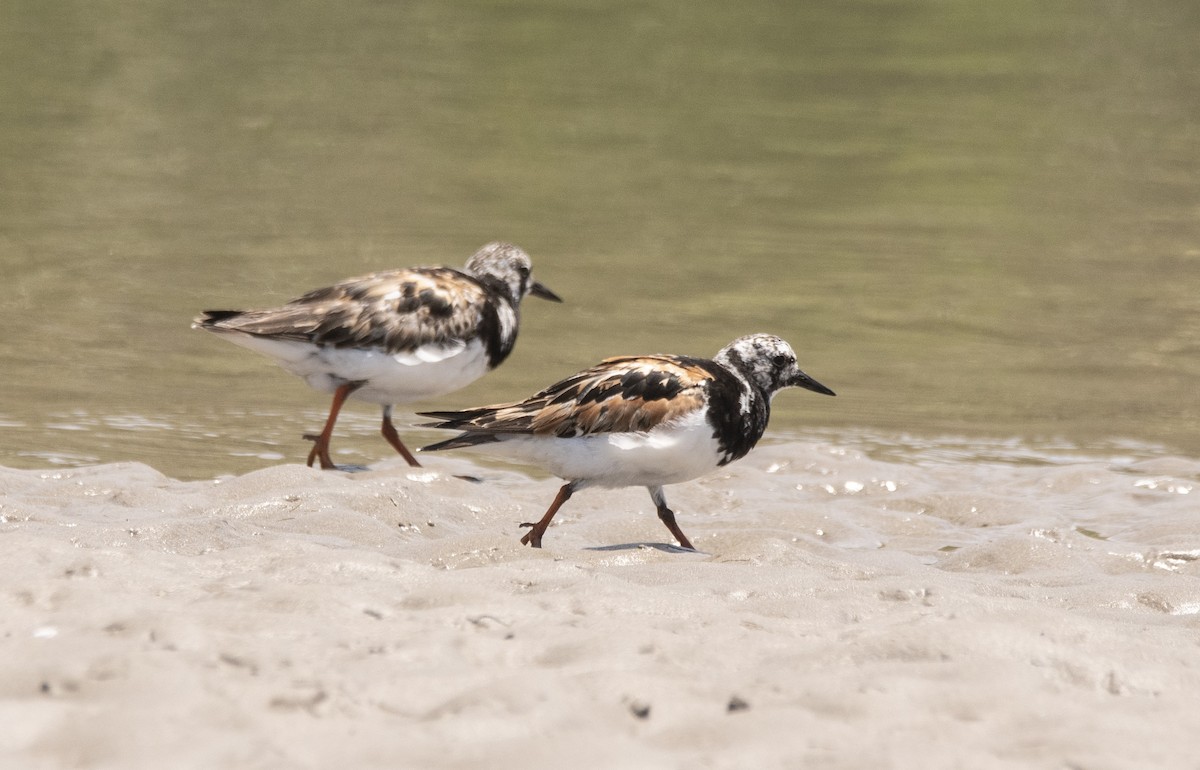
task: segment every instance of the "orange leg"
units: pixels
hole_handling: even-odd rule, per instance
[[[319,435],[305,434],[303,438],[315,442],[307,459],[307,466],[312,467],[315,459],[319,459],[322,470],[337,468],[329,456],[329,445],[334,426],[341,408],[348,397],[366,383],[362,381],[343,383],[335,391],[329,415],[322,431]]]
[[[521,543],[536,548],[541,548],[541,540],[557,511],[571,496],[575,490],[574,483],[567,483],[561,487],[556,497],[542,519],[535,523],[522,523],[520,527],[530,527],[531,531],[521,538]]]
[[[696,550],[677,524],[674,512],[667,506],[662,486],[648,488],[656,506],[658,515],[660,519],[684,549]]]
[[[410,466],[417,467],[422,467],[420,464],[402,442],[392,422],[391,418],[392,406],[388,405],[383,408],[383,412],[381,432],[383,436],[398,452],[407,462]]]

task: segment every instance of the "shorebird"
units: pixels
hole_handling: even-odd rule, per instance
[[[348,398],[382,405],[382,435],[411,466],[421,465],[401,440],[391,420],[393,406],[446,394],[468,385],[504,361],[512,350],[518,334],[520,302],[527,294],[561,303],[557,295],[532,278],[532,261],[524,251],[510,243],[487,243],[468,259],[462,271],[447,267],[415,267],[373,273],[315,290],[276,308],[238,311],[208,310],[194,320],[193,327],[216,333],[229,341],[265,355],[316,390],[334,394],[329,414],[321,433],[304,435],[314,443],[306,462],[311,467],[318,459],[322,469],[336,468],[329,454],[330,439],[340,410]]]
[[[796,386],[831,396],[835,393],[800,370],[789,343],[773,335],[755,334],[735,339],[710,360],[683,356],[655,355],[610,358],[552,385],[524,401],[461,410],[417,413],[438,420],[425,426],[461,431],[460,435],[422,448],[421,452],[478,446],[540,466],[566,481],[540,521],[521,524],[531,529],[520,541],[537,549],[556,512],[576,492],[587,487],[646,486],[661,520],[683,548],[695,550],[680,528],[664,497],[663,486],[693,479],[745,456],[762,436],[768,424],[771,400],[780,389]]]

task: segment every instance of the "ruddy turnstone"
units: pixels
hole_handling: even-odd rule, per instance
[[[664,499],[663,485],[691,480],[746,455],[762,436],[768,423],[771,398],[782,388],[797,386],[831,396],[835,393],[800,370],[791,346],[777,336],[756,334],[735,339],[711,360],[681,356],[657,355],[610,358],[551,386],[524,401],[457,411],[418,413],[439,420],[426,426],[464,431],[456,437],[421,448],[421,452],[482,445],[540,466],[566,481],[540,521],[520,525],[532,529],[521,538],[523,544],[539,547],[552,518],[574,492],[587,487],[646,486],[662,521],[682,547],[694,550]]]
[[[319,391],[334,393],[329,415],[320,434],[304,436],[314,442],[306,464],[319,460],[322,469],[336,468],[329,455],[330,438],[339,412],[348,397],[382,405],[382,435],[413,467],[420,464],[402,443],[391,420],[393,405],[421,400],[461,389],[501,363],[512,351],[518,332],[520,302],[527,294],[561,303],[559,296],[531,278],[532,264],[526,252],[509,243],[488,243],[469,258],[462,271],[446,267],[417,267],[373,273],[312,291],[277,308],[240,311],[209,310],[195,319],[193,325],[269,357]]]

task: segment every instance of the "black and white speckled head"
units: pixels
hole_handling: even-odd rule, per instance
[[[492,279],[493,284],[505,292],[507,299],[516,307],[525,296],[529,295],[560,302],[560,298],[544,286],[532,279],[532,263],[528,254],[513,244],[501,242],[493,242],[482,247],[467,260],[464,271],[478,279]]]
[[[753,334],[736,339],[716,354],[713,360],[737,374],[770,397],[783,388],[800,387],[831,396],[834,392],[807,375],[799,368],[794,351],[787,342],[777,336],[766,334]]]

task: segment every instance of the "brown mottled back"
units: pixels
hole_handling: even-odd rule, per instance
[[[476,279],[460,271],[444,267],[426,267],[385,271],[347,280],[308,293],[277,308],[241,311],[208,311],[198,320],[201,325],[265,337],[341,347],[379,347],[390,353],[406,352],[426,344],[471,339],[479,334],[487,309],[488,295]]]
[[[604,433],[643,432],[686,415],[705,406],[705,389],[714,378],[710,362],[683,357],[660,355],[611,358],[561,381],[523,401],[455,412],[426,412],[421,414],[446,421],[436,426],[483,434],[518,433],[567,437]]]

